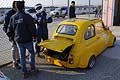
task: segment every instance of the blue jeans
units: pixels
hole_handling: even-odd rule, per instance
[[[33,46],[33,42],[29,42],[27,43],[17,43],[19,48],[20,56],[20,62],[22,67],[22,71],[25,72],[27,72],[26,63],[26,49],[29,51],[30,57],[29,59],[31,68],[35,68],[35,55]]]

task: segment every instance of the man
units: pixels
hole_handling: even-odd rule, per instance
[[[33,45],[33,38],[35,38],[36,34],[36,30],[34,22],[32,16],[29,16],[31,15],[25,13],[24,10],[24,2],[22,1],[17,1],[16,4],[16,10],[17,10],[16,14],[11,17],[10,25],[9,26],[9,30],[8,32],[10,37],[15,40],[19,48],[20,55],[20,59],[23,75],[23,77],[26,78],[29,76],[28,71],[26,67],[26,59],[25,61],[26,55],[26,49],[28,49],[30,56],[30,60],[29,58],[30,63],[30,67],[31,71],[36,71],[35,62],[35,55]]]
[[[95,17],[98,17],[98,8],[96,8],[95,13]]]
[[[98,18],[101,18],[102,16],[102,9],[99,5],[98,16]]]
[[[48,32],[47,23],[51,23],[52,22],[52,18],[47,15],[45,11],[43,6],[41,5],[43,4],[37,4],[36,6],[35,4],[35,9],[37,13],[34,15],[33,16],[34,19],[36,24],[37,32],[37,38],[35,47],[37,56],[41,56],[39,54],[41,50],[39,45],[38,47],[38,45],[41,41],[42,38],[43,40],[43,41],[48,39]]]
[[[75,1],[73,1],[72,0],[71,5],[69,9],[69,18],[75,18],[76,17],[75,10]]]
[[[19,64],[19,60],[18,62],[19,58],[19,55],[18,48],[14,40],[12,41],[11,41],[10,37],[9,39],[12,43],[12,47],[11,51],[13,60],[13,67],[19,69],[21,68]],[[16,13],[15,4],[16,0],[15,2],[14,0],[12,6],[13,8],[5,14],[4,26],[3,29],[5,33],[7,32],[9,23],[10,21],[11,16],[15,14]]]

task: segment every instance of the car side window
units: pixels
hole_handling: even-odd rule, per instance
[[[86,31],[84,36],[85,40],[87,40],[95,36],[95,27],[92,25],[90,25]]]

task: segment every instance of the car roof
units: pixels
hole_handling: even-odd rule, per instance
[[[61,24],[66,24],[70,25],[68,24],[74,25],[78,25],[78,27],[85,25],[84,28],[86,25],[86,27],[90,25],[90,24],[94,24],[96,22],[101,22],[101,20],[100,19],[92,18],[71,18],[73,19],[68,19],[60,23]]]

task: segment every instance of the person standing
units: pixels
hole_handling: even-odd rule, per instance
[[[33,38],[37,37],[36,36],[36,29],[32,16],[28,15],[30,14],[25,13],[24,8],[24,1],[17,1],[16,3],[16,7],[17,11],[15,15],[12,16],[10,22],[9,29],[8,34],[9,32],[9,37],[10,35],[12,40],[13,38],[16,42],[19,48],[20,55],[20,59],[23,75],[23,77],[26,78],[29,76],[28,71],[26,65],[26,49],[28,50],[30,55],[29,54],[30,58],[29,57],[30,64],[30,68],[31,70],[29,71],[35,71],[37,70],[35,66],[35,55],[33,45]]]
[[[34,20],[36,24],[37,31],[37,35],[35,47],[36,53],[39,58],[40,54],[39,54],[41,50],[40,46],[37,45],[41,42],[41,38],[43,41],[48,39],[48,32],[47,23],[51,23],[52,22],[52,18],[46,14],[46,13],[43,6],[41,5],[43,4],[36,4],[35,7],[35,9],[37,13],[34,15],[33,16]]]
[[[69,18],[76,18],[75,9],[75,1],[73,1],[72,0],[71,5],[69,9]]]
[[[101,18],[102,16],[102,7],[100,6],[99,5],[97,9],[96,7],[96,12],[95,17],[97,18]]]
[[[98,18],[102,18],[102,8],[103,7],[99,6],[98,14]]]
[[[95,16],[93,16],[97,18],[98,16],[98,8],[96,8],[95,12]]]
[[[13,64],[13,67],[17,69],[20,69],[21,68],[19,64],[20,63],[19,60],[19,55],[18,48],[14,40],[13,39],[12,41],[8,35],[10,41],[11,41],[12,45],[12,49],[11,50],[13,61],[12,60]],[[11,16],[15,14],[16,13],[15,4],[16,1],[13,1],[12,8],[12,9],[5,14],[4,25],[3,30],[6,34],[7,33],[8,27],[10,20]]]

